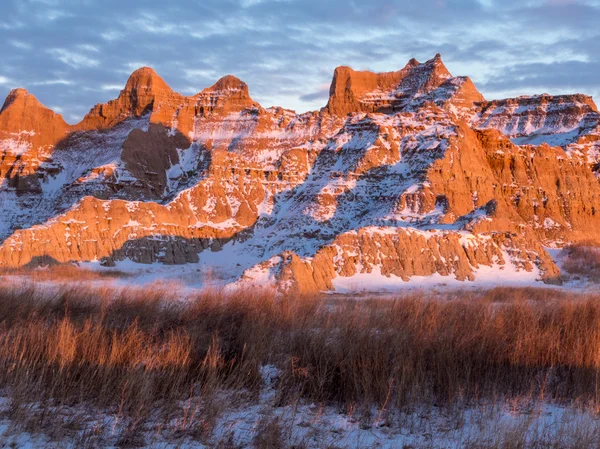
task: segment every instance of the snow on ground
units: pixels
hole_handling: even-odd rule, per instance
[[[20,134],[24,133],[13,133],[14,138],[5,139],[0,141],[0,152],[4,152],[9,154],[13,156],[19,156],[24,154],[28,152],[31,148],[31,144],[28,142],[20,139]],[[25,134],[29,134],[26,131]]]
[[[376,448],[380,449],[407,448],[460,448],[476,442],[491,443],[507,431],[526,428],[531,438],[545,434],[549,442],[560,438],[559,430],[569,425],[576,429],[579,423],[587,421],[598,427],[597,417],[574,410],[544,404],[529,410],[516,411],[500,406],[491,405],[488,410],[469,408],[453,412],[425,407],[404,413],[389,414],[384,410],[371,409],[370,418],[342,414],[332,407],[322,407],[315,404],[301,405],[294,409],[290,407],[270,409],[260,405],[241,409],[223,417],[217,428],[224,436],[233,435],[232,440],[242,447],[248,447],[257,433],[261,414],[274,416],[284,429],[291,429],[288,438],[292,445],[304,445],[308,448]]]
[[[580,130],[578,129],[562,132],[558,132],[550,134],[536,133],[521,137],[515,137],[510,140],[517,145],[540,145],[545,143],[551,146],[566,146],[576,140],[580,133]]]
[[[237,243],[233,245],[225,245],[221,251],[206,250],[200,254],[200,262],[181,265],[166,265],[158,262],[151,264],[136,263],[128,259],[116,262],[116,267],[104,267],[98,261],[78,263],[82,269],[117,274],[114,278],[103,278],[99,280],[83,281],[92,285],[96,284],[104,286],[111,284],[117,287],[144,287],[158,282],[180,292],[183,297],[205,288],[227,289],[244,288],[253,285],[263,288],[273,287],[273,274],[271,266],[259,267],[258,264],[263,261],[244,251],[245,247],[243,243]],[[393,275],[387,276],[381,274],[380,268],[376,267],[371,273],[362,273],[349,277],[335,277],[332,282],[335,290],[327,293],[340,294],[350,297],[367,293],[389,294],[417,291],[438,291],[479,290],[502,286],[547,288],[572,291],[577,293],[594,292],[600,290],[600,285],[581,279],[573,279],[567,278],[563,285],[544,284],[540,279],[539,269],[535,268],[529,272],[517,268],[512,264],[508,263],[503,265],[486,266],[482,265],[474,271],[476,281],[458,281],[453,274],[445,276],[436,273],[430,276],[414,276],[407,281]],[[560,249],[545,248],[560,268],[563,255]],[[0,277],[18,283],[23,283],[26,275]],[[251,283],[241,283],[237,282],[246,271],[253,278]],[[509,256],[505,254],[503,259],[510,260]],[[117,276],[122,273],[126,276]]]
[[[534,443],[540,448],[552,442],[554,447],[574,447],[575,439],[593,438],[600,431],[600,419],[590,410],[535,401],[507,401],[500,399],[496,402],[442,408],[425,404],[390,410],[385,407],[357,408],[343,412],[337,407],[299,401],[291,405],[277,406],[278,396],[277,390],[278,370],[271,365],[262,368],[264,386],[257,400],[250,399],[241,392],[217,392],[217,400],[213,402],[214,421],[208,431],[198,432],[197,428],[206,429],[207,419],[201,397],[194,397],[180,403],[179,413],[165,422],[165,417],[159,415],[146,417],[135,440],[138,447],[153,448],[171,447],[197,449],[220,447],[219,443],[242,449],[253,447],[266,428],[271,429],[270,436],[277,435],[277,447],[302,447],[307,449],[336,448],[375,448],[379,449],[410,448],[416,449],[478,447],[495,447],[504,437]],[[11,403],[7,398],[0,398],[0,448],[54,448],[81,447],[84,441],[89,446],[95,439],[104,447],[117,447],[128,422],[128,418],[113,410],[96,410],[89,407],[51,407],[53,424],[52,429],[24,430],[36,426],[19,424],[8,419]],[[34,422],[37,405],[31,404],[27,410]]]
[[[536,268],[531,271],[519,270],[511,262],[503,265],[486,266],[482,265],[474,271],[475,281],[458,281],[453,274],[445,276],[438,273],[428,276],[413,276],[407,282],[394,275],[386,276],[381,273],[380,267],[375,267],[371,273],[360,273],[350,277],[337,277],[331,280],[336,293],[385,292],[391,292],[411,290],[450,289],[472,289],[491,288],[499,286],[546,287],[551,287],[540,280],[539,270]]]

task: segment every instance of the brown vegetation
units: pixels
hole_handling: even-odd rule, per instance
[[[228,295],[215,291],[203,292],[189,302],[182,303],[167,289],[113,289],[66,287],[50,294],[33,287],[17,290],[0,290],[0,387],[10,399],[12,418],[21,420],[24,406],[34,403],[55,407],[83,405],[118,411],[130,421],[123,438],[136,440],[136,427],[148,417],[181,412],[181,402],[200,398],[203,419],[185,428],[200,436],[209,432],[219,408],[216,391],[236,391],[250,399],[258,395],[263,385],[261,367],[272,364],[280,368],[276,386],[279,405],[291,404],[303,398],[318,404],[336,404],[344,410],[375,406],[379,410],[377,421],[385,421],[387,412],[425,404],[466,405],[499,398],[525,399],[600,405],[600,298],[592,296],[569,299],[551,290],[495,289],[485,293],[464,295],[462,299],[436,299],[413,296],[390,300],[275,297],[265,292],[244,292]],[[269,448],[280,432],[278,424],[264,422],[265,436],[257,437],[256,445]]]
[[[567,255],[563,263],[563,269],[568,273],[583,276],[595,281],[600,280],[600,247],[592,242],[587,242],[568,246],[566,253]]]
[[[600,304],[597,297],[583,297],[572,302],[549,290],[497,289],[462,299],[431,301],[421,297],[406,297],[394,300],[330,300],[315,298],[276,298],[268,294],[204,292],[189,303],[174,302],[167,289],[97,289],[67,286],[40,302],[41,292],[33,286],[18,292],[2,292],[0,315],[0,383],[11,388],[19,387],[30,393],[51,394],[55,400],[94,400],[106,404],[137,399],[157,399],[184,398],[193,386],[203,387],[208,379],[218,378],[219,386],[238,385],[253,389],[261,387],[258,371],[262,365],[273,364],[283,370],[282,393],[300,392],[315,401],[334,401],[341,404],[368,402],[401,406],[423,397],[445,402],[484,396],[542,394],[559,400],[596,399],[596,377],[600,362]],[[37,389],[23,388],[22,383],[37,385]],[[47,391],[35,391],[43,386]]]
[[[12,276],[25,277],[27,281],[40,282],[44,281],[63,282],[77,282],[125,278],[131,275],[125,272],[114,269],[93,270],[87,269],[71,264],[56,264],[43,267],[29,268],[11,268],[0,269],[0,276]]]

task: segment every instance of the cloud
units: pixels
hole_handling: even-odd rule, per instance
[[[78,44],[76,47],[80,50],[88,52],[94,52],[98,53],[100,50],[98,47],[90,44]]]
[[[486,97],[519,94],[535,94],[541,91],[594,93],[598,91],[600,20],[600,2],[596,0],[505,0],[501,1],[485,0],[380,0],[339,2],[335,0],[202,0],[126,2],[122,0],[85,1],[77,0],[7,0],[0,2],[0,33],[4,82],[0,82],[0,95],[6,95],[14,83],[33,88],[35,94],[48,103],[60,106],[66,118],[81,117],[94,104],[112,99],[125,84],[131,72],[142,66],[151,66],[177,91],[189,94],[198,92],[226,74],[236,75],[248,84],[253,98],[265,106],[276,104],[301,111],[318,109],[326,103],[333,70],[340,65],[349,65],[358,70],[392,71],[403,67],[411,56],[423,61],[440,51],[451,72],[457,75],[469,75]]]
[[[183,75],[186,79],[191,81],[206,80],[216,80],[218,78],[218,74],[215,70],[210,68],[204,69],[184,69]]]
[[[305,94],[300,96],[298,100],[305,102],[313,102],[319,100],[328,100],[329,96],[329,90],[330,86],[328,84],[320,85],[320,88],[316,91]]]
[[[30,50],[33,48],[32,45],[29,44],[21,41],[15,40],[10,40],[10,44],[14,46],[15,48],[25,50]]]
[[[117,92],[122,90],[124,86],[120,85],[106,84],[104,84],[100,86],[100,89],[103,91],[117,91]]]
[[[53,48],[48,50],[49,55],[50,54],[63,63],[76,69],[84,67],[94,67],[99,65],[99,61],[95,59],[89,57],[80,53],[75,52],[62,48]]]
[[[52,22],[72,16],[68,12],[60,10],[54,9],[47,9],[42,12],[35,15],[41,21],[47,21]]]
[[[181,34],[183,31],[177,23],[170,23],[162,18],[163,19],[152,13],[144,12],[139,17],[132,20],[128,19],[122,22],[125,26],[131,26],[142,32],[154,34],[167,35],[174,35]]]
[[[154,65],[146,61],[133,61],[131,62],[127,62],[123,64],[122,69],[118,70],[118,73],[129,75],[134,71],[142,67],[149,67]]]
[[[4,76],[0,75],[0,85],[10,85],[12,84],[12,80]]]
[[[123,39],[125,35],[124,33],[114,30],[108,30],[100,33],[101,38],[109,42],[116,41]]]
[[[0,29],[7,30],[15,30],[26,27],[24,26],[26,25],[22,22],[17,22],[19,21],[15,22],[0,22]]]
[[[60,0],[30,0],[30,3],[36,4],[40,4],[50,6],[57,6],[61,4]]]
[[[481,86],[492,91],[501,91],[510,89],[535,90],[545,90],[566,92],[575,91],[587,91],[596,89],[600,87],[599,77],[600,69],[600,62],[589,63],[578,61],[567,61],[547,64],[539,63],[527,63],[517,64],[507,69],[502,73],[492,77]]]
[[[37,86],[42,86],[61,85],[70,85],[74,84],[72,81],[64,79],[50,79],[48,80],[36,81],[31,83],[32,85]]]

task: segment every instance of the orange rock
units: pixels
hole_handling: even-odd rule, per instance
[[[117,99],[96,106],[73,128],[23,90],[12,91],[0,113],[0,207],[5,190],[15,187],[28,200],[49,201],[46,196],[37,196],[42,180],[63,170],[49,163],[55,155],[81,151],[79,162],[90,166],[63,185],[59,194],[74,200],[48,220],[31,221],[0,243],[0,267],[15,267],[52,260],[59,262],[104,260],[108,263],[127,257],[139,262],[187,263],[202,260],[202,250],[219,250],[232,239],[269,259],[258,266],[275,272],[280,286],[304,293],[333,289],[335,278],[375,272],[404,279],[435,274],[472,281],[478,267],[514,263],[527,272],[538,268],[543,279],[554,282],[560,274],[542,244],[600,240],[600,185],[582,148],[516,145],[507,137],[511,124],[524,131],[530,123],[538,130],[553,124],[583,129],[573,144],[595,148],[600,114],[589,96],[543,96],[486,102],[468,77],[452,77],[438,56],[422,64],[413,59],[400,71],[377,74],[338,67],[334,74],[327,106],[320,111],[300,114],[280,108],[265,109],[251,99],[247,84],[230,75],[189,98],[173,91],[151,68],[135,70]],[[99,149],[124,129],[116,150],[101,165],[86,159],[87,149]],[[130,178],[128,187],[117,186],[124,170]],[[98,191],[85,189],[86,183],[98,178]],[[179,166],[180,182],[175,183],[169,173]]]
[[[358,72],[348,67],[339,67],[335,70],[333,79],[330,89],[330,95],[326,110],[330,113],[336,115],[345,115],[352,112],[382,112],[387,113],[401,111],[408,107],[421,105],[426,101],[431,101],[439,105],[452,103],[462,107],[472,107],[474,103],[484,101],[483,96],[478,92],[470,79],[465,77],[453,78],[443,63],[439,54],[432,59],[422,64],[413,59],[401,70],[395,72],[379,73],[364,71]]]
[[[9,94],[0,112],[0,142],[4,141],[4,144],[0,144],[0,180],[8,178],[10,185],[20,191],[39,191],[39,184],[35,173],[41,162],[51,155],[53,149],[67,134],[70,128],[60,115],[55,113],[41,104],[35,97],[24,89],[14,89]]]

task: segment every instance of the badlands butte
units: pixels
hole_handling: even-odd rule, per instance
[[[579,94],[559,96],[544,95],[487,101],[468,77],[452,77],[438,54],[424,64],[412,59],[402,70],[386,73],[359,72],[345,66],[335,69],[328,103],[322,110],[300,114],[278,107],[264,108],[250,97],[247,84],[230,75],[189,98],[175,92],[150,68],[135,70],[117,99],[93,107],[80,123],[71,126],[24,89],[12,90],[0,111],[0,267],[9,269],[58,263],[91,262],[111,267],[127,260],[142,264],[198,264],[198,276],[212,266],[226,282],[272,284],[282,291],[314,292],[339,289],[358,279],[368,279],[368,288],[429,278],[466,281],[519,277],[551,283],[560,282],[560,271],[546,249],[579,242],[600,242],[600,114],[591,97]]]

